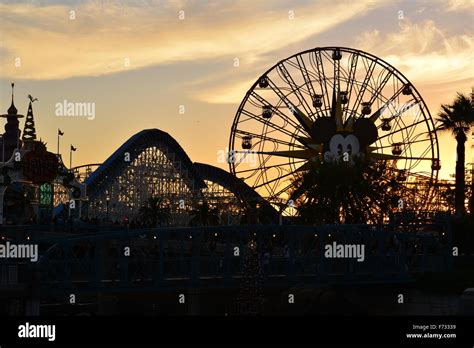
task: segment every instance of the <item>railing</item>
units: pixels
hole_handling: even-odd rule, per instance
[[[259,278],[263,286],[314,286],[325,284],[369,283],[410,281],[415,273],[447,270],[452,266],[451,243],[451,232],[448,225],[439,223],[426,225],[417,224],[400,231],[390,226],[346,225],[302,226],[277,226],[259,225],[189,228],[168,228],[113,231],[83,235],[39,239],[41,257],[38,263],[32,264],[31,271],[36,273],[42,297],[74,292],[156,291],[195,287],[238,287],[243,275],[250,273]],[[364,260],[360,263],[354,258],[328,258],[325,254],[326,245],[334,243],[339,244],[364,245]],[[244,262],[250,255],[258,259],[259,269],[247,270]]]

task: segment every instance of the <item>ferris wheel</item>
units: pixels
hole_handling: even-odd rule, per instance
[[[231,130],[228,161],[231,173],[246,183],[273,204],[280,205],[289,199],[295,176],[313,166],[321,166],[342,156],[349,159],[362,154],[375,161],[389,161],[398,172],[400,184],[407,187],[414,184],[422,176],[430,188],[436,182],[440,165],[438,143],[433,120],[423,99],[409,80],[395,68],[383,60],[363,51],[342,47],[323,47],[302,52],[280,61],[259,77],[246,94],[237,111]]]

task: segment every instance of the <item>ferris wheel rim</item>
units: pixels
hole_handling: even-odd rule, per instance
[[[280,60],[267,69],[264,73],[260,75],[247,91],[240,103],[233,120],[231,130],[229,142],[229,150],[236,149],[236,138],[235,134],[237,134],[240,117],[245,106],[253,92],[257,89],[260,79],[267,76],[279,66],[288,61],[297,57],[302,56],[315,52],[341,50],[339,51],[361,56],[373,62],[377,65],[387,70],[402,83],[408,85],[412,88],[414,99],[420,104],[421,113],[427,128],[429,137],[427,139],[431,144],[430,149],[431,161],[435,160],[440,161],[439,143],[434,121],[430,111],[424,99],[419,91],[416,87],[401,71],[385,60],[371,53],[358,49],[342,46],[319,46],[299,52]],[[431,169],[430,185],[434,184],[438,181],[439,169]],[[235,170],[235,163],[229,163],[231,173],[237,177],[238,171]],[[373,95],[382,95],[380,92]]]

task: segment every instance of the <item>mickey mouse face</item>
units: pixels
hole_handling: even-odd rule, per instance
[[[358,156],[369,145],[376,141],[378,134],[375,124],[367,118],[361,118],[355,121],[354,125],[338,132],[334,118],[330,117],[321,117],[314,122],[311,131],[311,137],[319,143],[323,144],[323,148],[325,161],[335,160],[342,157],[346,161],[351,160],[354,156]]]
[[[329,151],[324,152],[324,157],[325,161],[329,161],[334,160],[341,157],[348,160],[355,156],[359,154],[360,146],[359,140],[354,135],[350,134],[344,137],[344,136],[340,134],[336,134],[332,136],[329,142]]]

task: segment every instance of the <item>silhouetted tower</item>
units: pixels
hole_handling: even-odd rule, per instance
[[[12,155],[14,150],[21,147],[22,143],[20,139],[21,132],[19,128],[19,118],[23,118],[24,116],[19,114],[14,104],[14,83],[12,83],[12,100],[11,105],[7,111],[7,114],[1,115],[1,117],[6,118],[7,122],[5,125],[5,133],[3,134],[1,148],[0,146],[0,151],[2,151],[2,161],[8,161]]]
[[[32,101],[30,101],[26,118],[23,133],[22,140],[25,141],[32,141],[36,140],[36,132],[34,118],[32,106]]]

